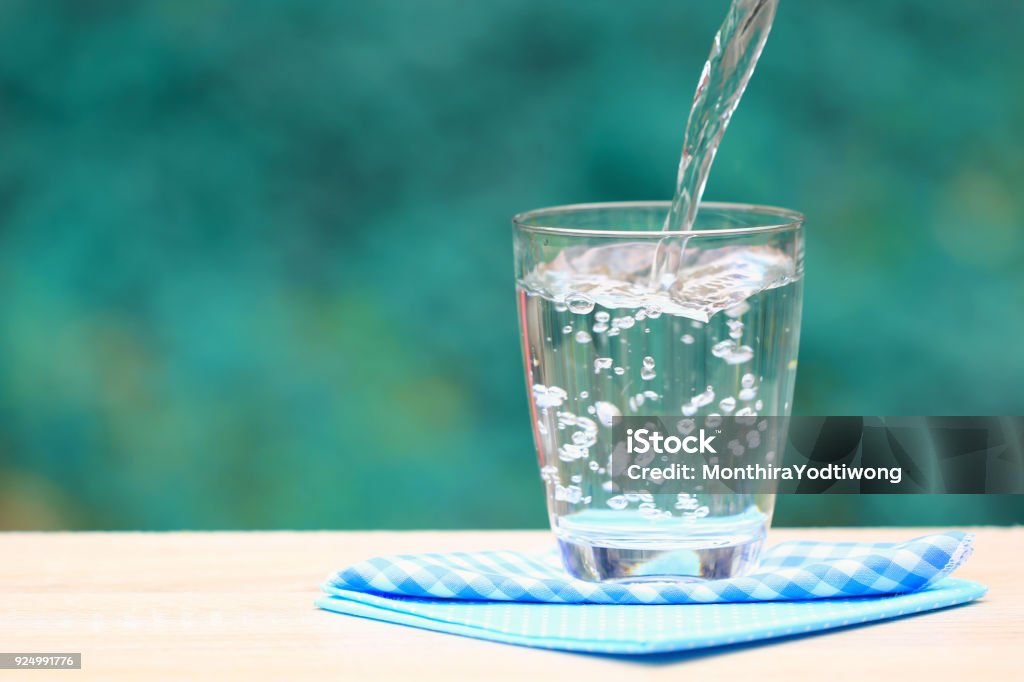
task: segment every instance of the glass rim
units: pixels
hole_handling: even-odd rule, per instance
[[[665,200],[652,201],[597,202],[561,205],[536,209],[519,213],[513,216],[512,221],[515,228],[535,233],[568,236],[653,238],[675,237],[732,236],[778,232],[799,229],[805,221],[805,215],[793,210],[774,206],[728,202],[702,202],[700,207],[715,210],[733,211],[767,217],[764,223],[750,226],[681,231],[645,230],[633,230],[612,227],[595,229],[576,227],[557,227],[540,224],[527,224],[528,221],[558,214],[613,209],[646,208],[661,208],[667,214],[672,202]]]

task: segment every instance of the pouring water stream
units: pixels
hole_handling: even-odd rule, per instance
[[[711,51],[702,71],[686,126],[674,197],[663,227],[666,232],[689,231],[693,226],[711,166],[723,135],[751,77],[770,31],[779,0],[733,0],[725,19],[715,36]],[[651,287],[658,287],[661,273],[675,270],[667,260],[661,243],[656,251],[651,274]]]

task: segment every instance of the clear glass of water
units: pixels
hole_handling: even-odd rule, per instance
[[[557,207],[521,213],[513,219],[518,308],[532,425],[551,523],[567,570],[578,578],[594,581],[637,581],[722,578],[744,574],[756,565],[772,516],[775,494],[762,486],[757,493],[708,493],[696,485],[676,495],[627,493],[617,489],[611,475],[612,423],[619,416],[691,417],[756,415],[789,416],[796,371],[803,274],[803,215],[784,209],[748,205],[704,203],[692,231],[661,231],[669,202],[630,202]]]

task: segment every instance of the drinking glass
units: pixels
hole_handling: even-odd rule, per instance
[[[628,202],[564,206],[526,212],[513,217],[518,310],[532,426],[553,531],[566,569],[575,577],[593,581],[633,581],[707,579],[741,575],[755,566],[771,521],[775,494],[770,482],[751,492],[712,492],[697,483],[675,494],[624,491],[612,479],[613,426],[617,419],[634,415],[667,419],[789,415],[796,371],[803,274],[803,215],[783,208],[704,202],[692,231],[662,232],[669,202]],[[785,439],[784,427],[775,437]]]

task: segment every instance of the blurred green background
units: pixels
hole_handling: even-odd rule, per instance
[[[510,215],[523,209],[580,201],[669,198],[687,109],[726,0],[258,2],[254,1],[48,2],[6,0],[0,4],[0,528],[290,528],[541,527],[546,521],[522,383],[513,294]],[[808,214],[806,292],[796,411],[805,414],[1024,414],[1024,153],[1024,4],[1017,0],[875,0],[856,3],[782,0],[773,34],[712,171],[707,198],[784,205]],[[1007,523],[1024,520],[1024,497],[804,497],[780,500],[779,524]]]

